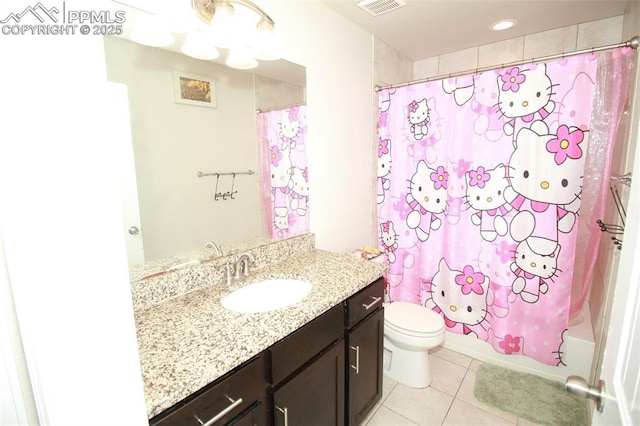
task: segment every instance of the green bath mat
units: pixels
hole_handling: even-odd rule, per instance
[[[535,423],[546,425],[563,426],[577,426],[588,425],[588,402],[578,400],[566,392],[563,384],[531,374],[518,372],[488,364],[482,364],[478,369],[474,390],[475,397],[480,401],[499,410],[511,413]]]

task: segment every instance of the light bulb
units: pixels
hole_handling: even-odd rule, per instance
[[[495,31],[499,31],[508,29],[514,26],[517,22],[516,20],[512,19],[505,19],[492,24],[491,29]]]
[[[253,50],[247,46],[236,46],[230,49],[228,58],[225,62],[229,67],[237,69],[250,69],[255,68],[259,65],[255,58]]]
[[[219,57],[220,54],[207,34],[201,31],[193,31],[187,34],[185,43],[181,47],[182,52],[191,57],[204,60],[213,60]]]
[[[261,17],[263,18],[258,22],[254,45],[255,45],[256,58],[262,60],[275,60],[280,58],[280,50],[279,41],[275,32],[274,23],[265,17]]]
[[[215,45],[222,48],[231,48],[237,40],[237,28],[234,10],[233,6],[227,1],[218,1],[215,5],[214,13],[212,17],[208,28],[213,38]]]

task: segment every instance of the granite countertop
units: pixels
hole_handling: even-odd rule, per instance
[[[226,282],[203,288],[135,312],[139,351],[148,417],[153,417],[251,358],[382,276],[386,269],[385,265],[360,259],[353,256],[337,254],[316,249],[295,255],[262,268],[244,280],[236,281],[227,286]],[[229,311],[221,306],[221,299],[233,290],[258,280],[277,277],[302,279],[310,282],[312,286],[310,293],[300,302],[290,307],[264,313],[244,314]]]

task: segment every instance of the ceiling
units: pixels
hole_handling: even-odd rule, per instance
[[[625,0],[472,0],[404,0],[406,5],[390,12],[374,17],[356,5],[359,0],[319,0],[324,4],[414,61],[428,58],[472,47],[496,42],[561,27],[622,15],[629,1]],[[501,19],[516,19],[517,25],[505,31],[491,31],[490,26]]]

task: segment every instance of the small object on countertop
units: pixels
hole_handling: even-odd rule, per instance
[[[366,260],[370,260],[380,255],[380,253],[377,249],[370,246],[366,246],[363,248],[354,250],[351,254],[357,257],[360,257]]]

